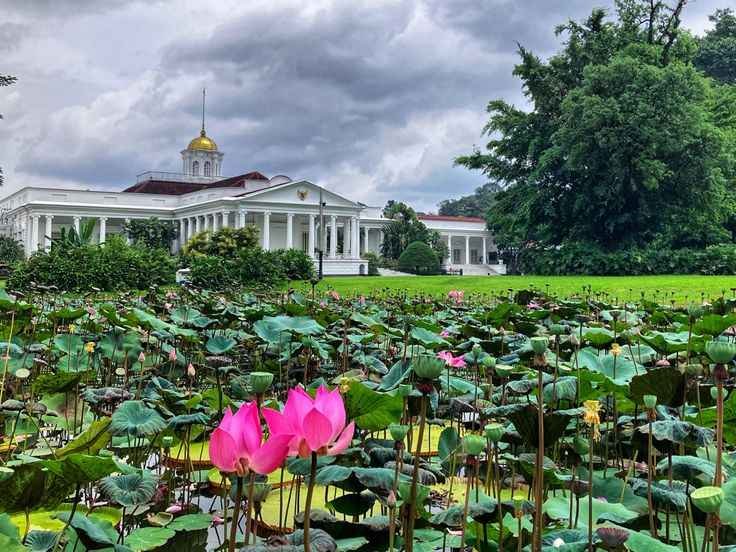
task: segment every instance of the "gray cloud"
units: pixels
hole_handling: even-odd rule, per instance
[[[117,188],[130,184],[136,173],[147,169],[178,170],[178,153],[199,130],[201,86],[208,86],[208,131],[225,153],[226,173],[257,170],[311,179],[365,203],[380,204],[391,198],[409,200],[419,209],[431,209],[442,199],[467,193],[484,182],[482,176],[451,166],[455,156],[484,141],[480,136],[487,100],[500,97],[520,104],[524,101],[518,82],[512,75],[517,41],[545,56],[558,47],[560,39],[554,36],[554,25],[589,14],[592,4],[584,0],[488,0],[426,0],[347,2],[264,2],[262,6],[234,4],[203,9],[200,2],[142,3],[119,1],[107,6],[109,11],[95,11],[93,1],[66,2],[87,14],[83,22],[70,18],[64,31],[81,42],[54,35],[38,48],[59,47],[62,63],[54,65],[60,79],[75,74],[74,85],[57,90],[49,80],[54,76],[39,61],[27,78],[34,86],[18,87],[17,96],[35,98],[35,106],[17,106],[24,114],[12,124],[14,163],[0,159],[9,172],[8,181],[38,179]],[[700,21],[718,5],[713,2],[699,2],[688,7],[688,16]],[[46,57],[26,44],[10,58],[22,69],[24,60]],[[125,22],[146,22],[118,28],[115,7],[125,12]],[[46,13],[45,2],[32,2],[36,15]],[[88,46],[101,35],[105,34],[98,51]],[[85,38],[89,25],[95,26],[97,35]],[[149,33],[161,21],[161,35]],[[50,8],[49,17],[57,17],[58,8]],[[1,94],[0,107],[10,113]],[[28,12],[14,14],[22,19]]]

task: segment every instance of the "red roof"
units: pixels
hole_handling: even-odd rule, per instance
[[[482,223],[486,222],[485,219],[479,217],[457,216],[440,215],[424,214],[419,214],[418,217],[421,220],[451,221],[462,222],[475,222]]]
[[[159,180],[146,180],[138,183],[123,190],[123,192],[132,193],[141,193],[171,195],[181,195],[206,189],[230,187],[231,188],[245,188],[247,180],[267,180],[269,179],[258,171],[227,178],[217,181],[208,183]]]

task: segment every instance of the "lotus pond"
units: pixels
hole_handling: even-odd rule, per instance
[[[453,291],[443,298],[380,292],[346,299],[336,293],[226,294],[184,288],[100,299],[60,297],[47,291],[18,298],[0,290],[0,327],[3,353],[0,395],[0,544],[5,552],[66,550],[167,551],[243,550],[252,551],[539,551],[631,550],[635,552],[729,550],[736,542],[736,396],[733,391],[736,348],[736,301],[724,294],[711,304],[683,306],[640,299],[614,305],[595,295],[564,299],[533,290],[490,296]]]

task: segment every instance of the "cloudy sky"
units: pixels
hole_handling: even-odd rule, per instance
[[[199,131],[202,87],[207,86],[207,131],[225,153],[223,173],[230,175],[253,170],[307,179],[371,205],[382,205],[389,199],[402,199],[423,210],[434,210],[440,200],[465,194],[484,182],[483,176],[453,166],[453,158],[484,142],[481,135],[487,100],[500,97],[524,106],[518,80],[511,76],[517,41],[546,57],[560,44],[552,31],[556,24],[587,15],[592,7],[609,5],[608,0],[219,0],[0,0],[0,73],[18,75],[18,84],[0,91],[0,164],[6,173],[6,193],[26,185],[120,189],[134,182],[136,174],[150,169],[179,171],[181,150]],[[684,17],[685,26],[700,34],[708,26],[707,15],[733,0],[691,0]]]

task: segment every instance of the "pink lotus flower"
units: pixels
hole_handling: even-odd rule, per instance
[[[241,477],[251,472],[265,475],[270,473],[282,464],[288,452],[291,435],[271,435],[268,440],[264,443],[258,408],[255,402],[245,403],[234,416],[229,407],[225,412],[223,419],[212,435],[209,448],[209,453],[212,463],[221,471],[227,473],[234,473]]]
[[[456,368],[465,368],[466,364],[463,356],[459,356],[455,357],[450,351],[442,351],[437,354],[437,357],[445,361],[448,366]]]
[[[464,291],[460,290],[452,290],[448,292],[448,298],[455,302],[456,304],[460,304],[463,302],[464,298]]]
[[[328,296],[332,299],[336,301],[340,301],[340,297],[339,293],[334,290],[330,290],[328,293]]]
[[[307,457],[313,452],[322,455],[337,455],[350,446],[356,425],[352,422],[346,426],[346,414],[343,400],[338,389],[330,391],[322,385],[317,391],[314,399],[301,387],[289,390],[288,398],[283,413],[267,408],[263,408],[263,414],[268,424],[272,437],[286,435],[290,437],[290,447],[289,454]]]
[[[450,333],[445,329],[444,328],[440,334],[441,337],[445,338],[450,336]]]
[[[171,348],[168,355],[168,360],[171,362],[175,362],[177,359],[177,353],[175,348]]]

